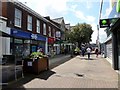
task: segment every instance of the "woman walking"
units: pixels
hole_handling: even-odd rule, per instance
[[[97,59],[98,57],[99,52],[98,48],[96,48],[95,52]]]

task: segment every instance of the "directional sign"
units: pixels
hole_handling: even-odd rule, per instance
[[[110,27],[110,19],[100,19],[100,28],[109,27]]]

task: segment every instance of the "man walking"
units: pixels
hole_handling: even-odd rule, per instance
[[[86,50],[88,55],[88,59],[90,59],[90,56],[91,50],[89,46]]]

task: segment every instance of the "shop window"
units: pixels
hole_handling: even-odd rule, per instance
[[[23,56],[25,56],[25,57],[29,55],[30,53],[30,44],[24,44]]]
[[[55,29],[53,29],[53,36],[55,39]]]
[[[30,40],[24,40],[24,43],[30,43]]]
[[[32,31],[32,18],[29,14],[28,16],[27,29],[31,31]]]
[[[20,27],[21,27],[21,25],[22,13],[21,11],[15,8],[15,26]]]
[[[30,53],[30,40],[24,40],[23,53],[23,58],[26,58]]]
[[[119,36],[120,32],[120,28],[117,32],[117,36],[118,46],[118,57],[119,67],[119,71],[120,69],[120,34]]]
[[[37,33],[40,33],[40,22],[41,21],[37,20]]]
[[[46,35],[46,24],[44,22],[43,27],[43,35]]]
[[[31,48],[32,53],[33,52],[37,52],[37,46],[36,45],[32,45]]]
[[[49,25],[49,37],[51,37],[51,27]]]
[[[20,39],[15,39],[15,43],[23,44],[22,43],[24,42]]]

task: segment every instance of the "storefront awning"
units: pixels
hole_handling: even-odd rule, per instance
[[[0,36],[5,37],[13,37],[13,36],[7,33],[0,31]]]

